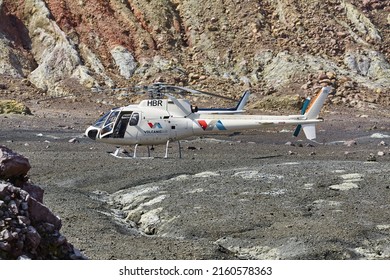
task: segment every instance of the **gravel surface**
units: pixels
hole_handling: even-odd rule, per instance
[[[324,114],[325,122],[317,127],[318,143],[292,137],[293,127],[277,127],[231,135],[213,135],[203,138],[194,138],[182,142],[183,158],[178,159],[178,145],[172,142],[169,159],[164,159],[164,146],[157,146],[153,152],[154,159],[117,159],[106,153],[114,151],[115,147],[94,142],[83,136],[83,131],[98,116],[84,107],[63,110],[54,108],[42,110],[36,106],[33,116],[6,115],[0,116],[0,143],[29,158],[32,168],[29,173],[30,180],[45,189],[44,203],[63,220],[61,232],[71,243],[90,259],[390,259],[390,128],[387,111],[372,110],[364,114],[342,108]],[[138,152],[146,154],[146,147],[140,147]],[[131,152],[132,147],[124,147]]]

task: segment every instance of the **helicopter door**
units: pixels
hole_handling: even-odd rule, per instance
[[[140,129],[138,125],[139,125],[141,114],[140,112],[130,112],[127,114],[130,114],[126,131],[124,138],[128,138],[133,140],[131,141],[135,141],[139,137],[139,133]]]
[[[113,111],[108,117],[100,133],[100,138],[103,138],[108,136],[112,134],[114,130],[114,125],[120,112],[121,111]]]
[[[121,113],[117,119],[113,133],[113,138],[124,138],[126,130],[130,120],[131,114],[133,112],[121,112]]]

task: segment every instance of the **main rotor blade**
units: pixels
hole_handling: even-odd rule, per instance
[[[122,91],[126,90],[134,94],[141,94],[145,93],[154,94],[164,94],[164,90],[167,91],[171,90],[176,92],[178,94],[184,95],[183,91],[184,92],[195,94],[202,94],[219,98],[231,101],[239,102],[236,99],[229,97],[224,96],[214,93],[198,90],[193,89],[185,87],[172,85],[161,83],[157,83],[150,85],[141,85],[132,87],[116,88],[105,89],[97,88],[92,89],[93,92],[107,92]]]
[[[202,91],[201,90],[197,90],[185,87],[170,85],[164,84],[160,84],[162,85],[166,88],[179,89],[183,91],[195,94],[202,94],[211,96],[215,97],[232,101],[237,101],[235,102],[239,101],[233,98],[223,96],[218,94]],[[157,85],[159,85],[158,83]]]

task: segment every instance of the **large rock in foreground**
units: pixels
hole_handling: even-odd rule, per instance
[[[0,259],[84,259],[80,252],[72,246],[60,232],[62,224],[60,218],[51,212],[43,203],[43,189],[38,186],[32,184],[27,181],[27,173],[30,168],[28,159],[3,146],[0,146]]]
[[[31,167],[29,163],[28,159],[14,152],[6,147],[0,145],[0,178],[3,179],[10,179],[10,178],[14,179],[24,177],[28,174],[27,173]]]

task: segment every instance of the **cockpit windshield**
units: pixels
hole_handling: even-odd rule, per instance
[[[120,112],[121,111],[113,110],[111,114],[109,116],[104,124],[104,125],[113,124],[115,121],[117,117]]]
[[[111,113],[113,111],[110,111],[106,113],[96,121],[93,125],[93,126],[97,128],[101,128],[105,122],[107,118]]]

